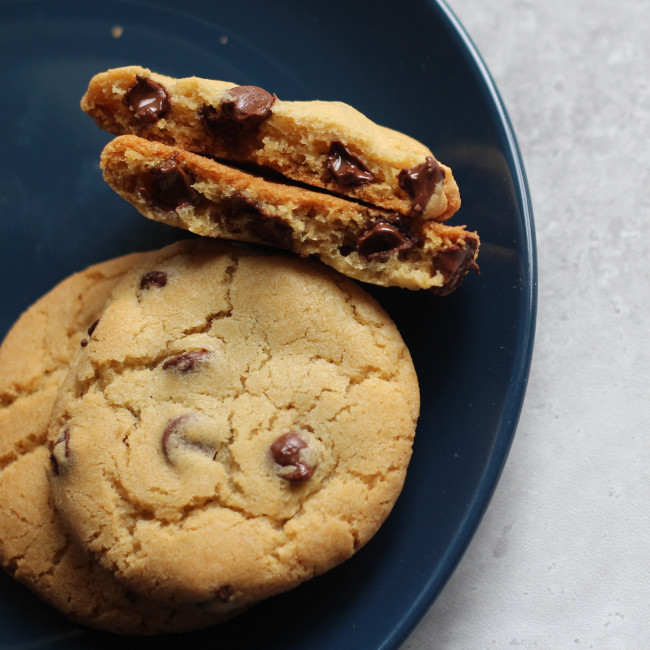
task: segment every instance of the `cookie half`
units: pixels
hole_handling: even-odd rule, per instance
[[[58,510],[84,547],[127,586],[141,594],[176,604],[222,602],[238,607],[289,589],[345,560],[365,544],[387,517],[404,484],[419,407],[418,383],[408,350],[388,315],[359,286],[315,263],[202,239],[186,244],[183,250],[141,266],[126,277],[75,363],[54,407],[49,435],[53,461],[49,477]]]
[[[51,410],[57,391],[68,372],[68,364],[77,351],[92,338],[88,331],[99,316],[114,287],[135,264],[147,259],[147,254],[134,254],[94,266],[63,281],[26,311],[11,329],[0,347],[0,563],[7,572],[47,602],[75,621],[113,632],[128,634],[149,634],[161,632],[177,632],[205,627],[224,619],[226,613],[200,607],[174,607],[142,596],[125,587],[77,546],[56,512],[46,475],[51,463],[46,439]]]
[[[93,77],[81,103],[82,109],[92,117],[100,127],[114,134],[134,134],[207,156],[266,166],[295,181],[322,188],[412,217],[441,221],[450,217],[460,206],[459,191],[450,169],[436,160],[431,151],[421,143],[403,134],[376,124],[346,103],[319,101],[293,102],[282,100],[261,88],[198,78],[174,79],[137,66],[110,69]]]
[[[470,268],[479,269],[475,262],[479,246],[479,236],[461,226],[453,227],[431,221],[413,219],[327,194],[270,180],[179,149],[133,136],[119,136],[105,147],[100,161],[104,176],[110,186],[148,218],[182,228],[200,235],[269,244],[298,254],[303,257],[314,256],[347,276],[378,285],[430,290],[440,295],[448,293],[458,287]]]

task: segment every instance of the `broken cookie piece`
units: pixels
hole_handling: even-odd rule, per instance
[[[114,134],[133,134],[203,155],[240,163],[252,163],[270,168],[293,180],[372,204],[404,216],[415,215],[424,220],[446,221],[460,206],[459,191],[450,169],[438,161],[426,146],[404,134],[378,125],[350,106],[341,102],[311,101],[283,101],[265,89],[254,86],[239,86],[228,82],[196,78],[174,79],[138,66],[110,69],[93,77],[80,105],[100,127]]]
[[[101,157],[101,168],[109,185],[148,218],[191,231],[199,235],[266,244],[296,253],[303,257],[314,256],[343,274],[361,281],[384,286],[396,286],[412,289],[430,289],[439,294],[446,294],[456,288],[469,270],[475,269],[480,237],[461,226],[451,226],[358,203],[331,194],[273,181],[183,150],[133,136],[119,136],[106,146]],[[407,174],[414,197],[419,197],[430,176],[430,166]]]

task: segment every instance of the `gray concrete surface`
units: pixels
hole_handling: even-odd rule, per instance
[[[650,279],[646,262],[650,232],[650,4],[641,0],[486,0],[448,0],[481,52],[504,100],[520,144],[532,193],[538,242],[540,280],[536,346],[528,392],[514,445],[491,505],[465,557],[432,609],[404,645],[405,650],[508,648],[650,648]]]

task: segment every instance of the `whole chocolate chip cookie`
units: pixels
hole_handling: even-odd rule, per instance
[[[101,160],[105,181],[148,218],[186,229],[200,235],[267,244],[294,252],[303,257],[315,256],[338,271],[359,280],[385,286],[398,286],[411,289],[428,289],[437,294],[447,294],[459,286],[469,269],[479,270],[475,261],[479,246],[479,236],[463,227],[404,217],[393,211],[378,209],[329,194],[273,181],[183,150],[129,135],[117,137],[104,148]]]
[[[408,350],[388,315],[355,284],[314,263],[210,240],[196,240],[171,254],[139,266],[126,276],[76,361],[54,407],[49,434],[51,457],[49,477],[57,508],[82,545],[127,586],[140,594],[176,604],[199,603],[240,607],[288,589],[342,562],[367,542],[388,515],[403,485],[419,408],[417,380]]]
[[[207,610],[200,606],[176,607],[148,599],[124,587],[114,576],[78,547],[56,512],[46,475],[51,464],[50,453],[46,440],[51,409],[59,387],[67,375],[69,362],[82,346],[92,344],[95,324],[114,287],[134,265],[147,259],[147,254],[135,254],[93,266],[63,281],[26,311],[11,329],[0,347],[0,563],[4,569],[46,601],[77,622],[120,633],[141,634],[189,630],[213,624],[225,617],[213,609]]]
[[[414,219],[443,221],[453,215],[461,205],[459,191],[450,169],[438,161],[425,145],[404,134],[378,125],[347,104],[327,101],[284,101],[262,88],[199,78],[174,79],[138,66],[129,66],[110,70],[94,75],[80,105],[103,129],[116,134],[131,134],[173,145],[191,152],[241,163],[251,163],[272,169],[293,180],[366,202]]]

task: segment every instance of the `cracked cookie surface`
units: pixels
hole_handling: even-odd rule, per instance
[[[64,280],[25,312],[8,333],[0,348],[0,563],[7,572],[50,604],[77,622],[119,633],[149,633],[181,631],[207,626],[221,619],[215,612],[196,607],[174,607],[141,596],[126,588],[110,573],[77,546],[56,512],[46,476],[50,454],[46,441],[50,413],[59,387],[67,375],[69,363],[89,334],[111,292],[133,265],[146,259],[147,254],[134,254],[93,266]]]
[[[212,241],[187,242],[184,250],[141,267],[126,276],[77,359],[54,407],[49,435],[53,461],[49,476],[57,507],[83,546],[130,588],[142,594],[173,603],[225,603],[238,607],[288,589],[346,559],[370,539],[389,513],[403,486],[419,409],[417,378],[407,349],[389,316],[361,288],[318,264]]]

